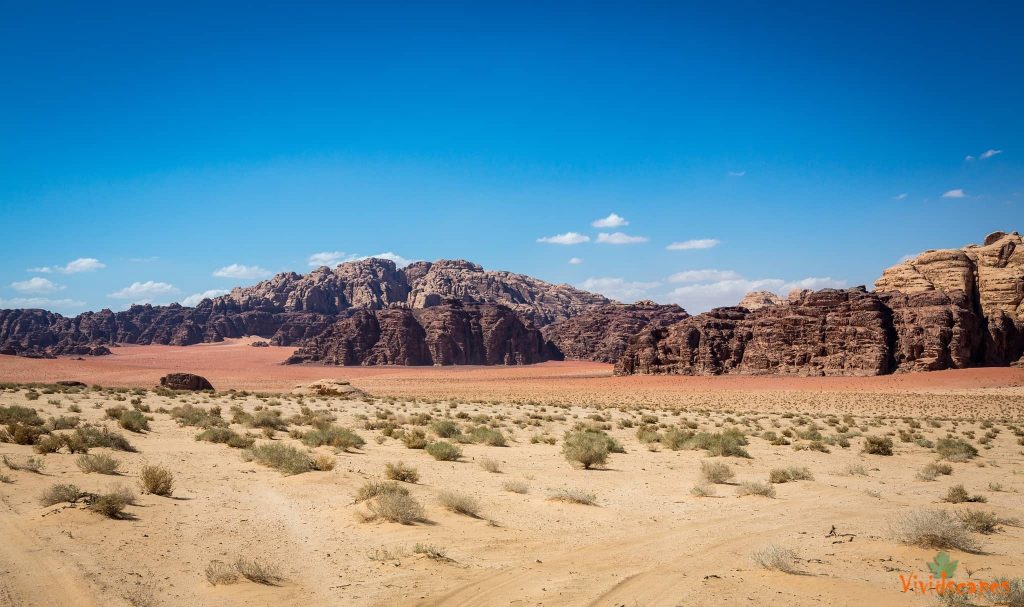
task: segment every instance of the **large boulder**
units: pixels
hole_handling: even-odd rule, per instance
[[[191,391],[214,390],[210,382],[205,378],[199,375],[188,373],[171,373],[160,378],[160,386],[172,390],[186,390]]]

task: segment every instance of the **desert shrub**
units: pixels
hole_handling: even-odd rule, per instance
[[[123,428],[132,432],[138,433],[143,431],[147,431],[150,429],[148,420],[142,412],[133,409],[129,410],[125,410],[120,416],[117,423]]]
[[[726,456],[750,458],[749,454],[744,447],[748,442],[742,432],[734,427],[718,433],[698,432],[687,443],[687,448],[706,450],[709,456]]]
[[[735,477],[734,471],[726,464],[722,462],[701,461],[701,473],[704,480],[710,483],[719,484],[725,483]]]
[[[554,491],[549,496],[549,500],[586,505],[595,505],[597,499],[595,494],[583,490],[567,488],[563,488]]]
[[[273,585],[283,580],[279,567],[277,565],[253,558],[243,557],[239,557],[235,563],[235,570],[243,577],[253,582],[268,585]]]
[[[261,464],[278,470],[287,475],[298,474],[308,472],[312,469],[312,463],[308,455],[291,446],[279,443],[265,443],[251,448],[246,453],[252,459]]]
[[[80,422],[80,418],[76,416],[61,416],[52,418],[46,423],[46,427],[51,431],[62,430],[68,430],[76,428]]]
[[[524,494],[528,492],[529,488],[525,482],[512,480],[511,481],[507,481],[502,484],[502,490],[519,494]]]
[[[840,471],[840,475],[841,474],[848,476],[868,476],[868,470],[864,465],[860,464],[849,464]]]
[[[690,491],[691,495],[698,497],[711,497],[716,494],[716,490],[713,484],[705,483],[701,483],[692,487]]]
[[[213,407],[209,410],[189,404],[174,407],[170,412],[170,416],[177,421],[178,425],[199,427],[204,429],[227,426],[227,421],[221,417],[221,411],[219,407]]]
[[[948,475],[952,474],[952,467],[948,464],[936,462],[930,462],[923,467],[916,475],[916,479],[929,481],[933,480],[939,475]]]
[[[491,473],[500,473],[501,471],[499,462],[495,460],[487,458],[483,458],[479,462],[480,467],[484,470]]]
[[[760,550],[755,551],[751,554],[751,558],[756,564],[765,569],[781,571],[787,573],[794,573],[797,571],[796,566],[797,557],[795,552],[790,549],[771,544]]]
[[[449,560],[445,549],[434,545],[428,544],[416,543],[411,551],[415,554],[420,554],[433,560],[445,561]]]
[[[951,461],[958,462],[966,461],[977,456],[978,452],[976,448],[969,443],[959,438],[940,438],[935,445],[935,451],[943,458]]]
[[[457,461],[462,455],[462,450],[457,446],[445,441],[437,441],[427,445],[425,449],[435,460],[442,461]]]
[[[340,450],[345,451],[354,448],[360,448],[365,445],[365,440],[350,429],[328,424],[313,429],[302,436],[302,442],[308,446],[313,447],[328,445]]]
[[[968,552],[977,552],[980,548],[980,544],[973,536],[971,532],[958,518],[943,510],[910,510],[899,516],[891,526],[890,531],[895,540],[905,544],[934,549],[956,549]]]
[[[452,438],[458,436],[460,433],[460,429],[457,423],[450,420],[436,420],[430,423],[430,428],[439,438]]]
[[[369,500],[384,494],[394,493],[405,495],[409,495],[409,490],[396,482],[392,481],[386,482],[371,480],[363,484],[357,491],[355,498],[357,503]]]
[[[888,456],[893,455],[893,442],[891,438],[871,435],[864,436],[864,440],[863,452],[869,454]]]
[[[226,444],[231,440],[239,436],[235,431],[227,427],[215,426],[206,429],[196,435],[195,440],[221,444]]]
[[[667,448],[674,450],[679,450],[685,448],[686,444],[694,437],[695,433],[691,431],[681,429],[673,426],[665,430],[659,441]]]
[[[136,450],[122,434],[104,427],[90,426],[83,426],[76,429],[74,434],[75,440],[79,441],[86,448],[97,448],[101,447],[128,452],[135,452]]]
[[[316,454],[311,459],[312,468],[318,471],[328,471],[333,470],[336,464],[336,460],[333,456],[325,454]]]
[[[503,447],[507,446],[507,439],[501,431],[483,426],[476,426],[467,434],[472,442],[483,444],[490,446]]]
[[[419,479],[419,473],[415,468],[405,465],[403,462],[393,463],[388,462],[385,467],[385,477],[392,480],[410,483],[416,483]]]
[[[147,465],[142,468],[140,475],[140,481],[144,493],[152,494],[162,496],[169,496],[173,493],[174,478],[173,474],[167,469],[163,467],[155,465]]]
[[[424,449],[428,444],[425,433],[420,429],[417,428],[404,433],[402,440],[405,446],[410,449]]]
[[[787,468],[780,468],[772,469],[769,474],[769,483],[783,483],[800,480],[813,480],[813,475],[807,467],[791,466]]]
[[[38,414],[34,408],[27,407],[16,405],[12,405],[7,407],[0,406],[0,424],[7,424],[18,423],[33,426],[42,426],[45,422]]]
[[[566,459],[572,463],[579,464],[585,469],[605,464],[609,454],[609,448],[608,437],[604,432],[588,430],[568,431],[563,440],[562,452]]]
[[[974,532],[985,534],[991,534],[1001,530],[1000,524],[1004,521],[994,513],[980,510],[974,511],[965,509],[957,513],[957,517],[965,527]]]
[[[970,495],[962,484],[958,484],[950,487],[946,494],[942,499],[942,501],[950,503],[981,502],[987,501],[985,497],[980,495]]]
[[[50,434],[48,435],[44,435],[38,438],[36,444],[32,447],[38,454],[44,454],[55,453],[64,446],[64,441],[61,435]]]
[[[738,495],[743,496],[753,495],[758,496],[772,498],[776,497],[776,493],[775,489],[771,484],[755,482],[743,482],[738,489]]]
[[[94,512],[110,518],[119,518],[123,517],[123,512],[126,506],[130,504],[131,500],[124,492],[118,491],[102,494],[94,497],[87,507]]]
[[[79,469],[85,473],[96,473],[108,475],[113,475],[118,473],[120,466],[120,461],[107,454],[98,453],[96,454],[85,454],[81,455],[76,459],[76,463]]]
[[[7,425],[4,438],[4,442],[10,442],[20,445],[32,445],[37,443],[43,435],[48,434],[47,430],[40,426],[30,425],[18,422],[12,422]]]
[[[250,415],[246,422],[249,427],[273,430],[287,430],[287,423],[281,418],[281,412],[277,410],[263,409]]]
[[[992,601],[997,604],[1009,607],[1024,607],[1024,578],[997,578],[996,582],[998,589],[994,591],[989,595]]]
[[[42,505],[48,507],[60,503],[75,503],[82,495],[81,491],[76,485],[59,483],[53,485],[44,491],[39,500]]]
[[[205,570],[206,579],[213,585],[227,585],[236,583],[239,579],[240,575],[235,567],[218,560],[212,560],[207,566]]]
[[[439,505],[452,512],[472,517],[477,518],[480,507],[479,502],[471,496],[456,491],[444,490],[439,493],[437,497]]]
[[[23,462],[18,462],[5,455],[2,458],[4,463],[9,469],[23,471],[33,472],[39,474],[45,467],[45,461],[41,458],[31,456],[26,458]]]
[[[402,524],[411,524],[425,519],[425,512],[423,506],[414,498],[410,495],[397,492],[389,492],[378,495],[367,503],[371,513],[370,520],[377,518]]]

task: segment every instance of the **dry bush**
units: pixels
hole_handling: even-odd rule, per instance
[[[85,449],[100,447],[129,452],[135,452],[136,450],[122,434],[104,427],[90,426],[83,426],[76,429],[74,434],[68,438],[81,446]]]
[[[407,525],[424,520],[425,516],[425,511],[422,505],[415,498],[407,494],[390,492],[379,495],[367,503],[371,513],[367,520],[381,519]]]
[[[419,473],[415,468],[406,465],[401,461],[397,463],[387,463],[385,469],[385,477],[392,480],[410,483],[416,483],[419,479]]]
[[[45,461],[41,458],[30,456],[23,462],[17,462],[5,455],[2,458],[4,463],[9,469],[23,471],[33,472],[39,474],[45,467]]]
[[[769,474],[769,483],[784,483],[792,481],[805,480],[813,480],[813,475],[807,467],[790,466],[786,468],[780,468],[772,469]]]
[[[167,469],[163,467],[155,465],[145,465],[140,472],[140,483],[144,493],[162,496],[169,496],[173,493],[174,479],[173,474]]]
[[[781,571],[787,573],[797,573],[796,563],[797,557],[795,551],[774,544],[770,544],[764,548],[756,551],[751,554],[751,559],[757,564],[764,569]]]
[[[486,458],[480,460],[479,464],[482,469],[490,473],[501,473],[500,463],[495,460]]]
[[[59,483],[53,485],[44,491],[39,500],[41,504],[46,507],[61,503],[74,503],[82,496],[82,492],[76,485]]]
[[[709,483],[716,484],[724,484],[735,477],[734,471],[726,464],[722,462],[706,461],[701,461],[701,473],[704,480]]]
[[[563,440],[563,454],[568,461],[579,465],[586,469],[605,464],[610,451],[609,444],[610,437],[605,432],[589,430],[568,431]]]
[[[312,468],[318,471],[328,471],[333,470],[336,464],[336,459],[332,456],[324,454],[316,454],[311,459]]]
[[[862,452],[869,454],[888,456],[893,455],[893,442],[891,438],[878,436],[866,435]]]
[[[549,496],[549,500],[586,505],[595,505],[597,498],[595,494],[579,489],[562,488],[552,492]]]
[[[443,490],[437,495],[438,503],[444,508],[454,513],[461,514],[475,518],[479,518],[480,505],[476,499],[469,495],[455,491],[449,490]]]
[[[433,560],[444,561],[450,561],[444,548],[435,545],[418,543],[413,546],[412,552],[415,554],[420,554]]]
[[[983,503],[987,501],[986,497],[979,495],[970,495],[969,493],[961,483],[950,487],[945,496],[943,496],[942,501],[950,503],[955,503],[976,502]]]
[[[944,510],[912,510],[903,514],[890,527],[891,535],[898,541],[905,544],[934,549],[956,549],[968,552],[976,552],[980,550],[981,545],[966,526],[960,520]]]
[[[1001,588],[993,592],[989,595],[995,604],[1004,605],[1008,607],[1024,607],[1024,578],[998,578],[995,583]],[[1006,590],[1002,589],[1004,582]]]
[[[233,566],[218,560],[211,560],[205,570],[206,579],[213,585],[227,585],[236,583],[239,579],[240,575],[236,568]]]
[[[268,585],[274,585],[284,579],[278,566],[274,564],[254,558],[244,557],[239,557],[235,563],[235,569],[241,576],[253,582]]]
[[[1006,522],[993,512],[981,511],[973,511],[965,509],[957,513],[957,517],[965,527],[974,532],[988,535],[1002,530],[1000,524]]]
[[[275,469],[287,475],[291,475],[309,472],[313,467],[309,456],[293,447],[280,443],[265,443],[249,449],[246,454],[258,463]]]
[[[412,430],[405,432],[402,437],[403,444],[410,449],[424,449],[428,444],[425,433],[421,429],[417,428]]]
[[[503,483],[502,485],[502,489],[509,492],[520,494],[528,493],[529,487],[526,482],[511,480]]]
[[[690,494],[697,497],[712,497],[716,495],[716,490],[713,484],[703,483],[691,487]]]
[[[317,427],[303,435],[301,441],[309,447],[316,447],[326,445],[331,446],[341,451],[347,451],[354,448],[362,448],[365,444],[365,440],[350,429],[329,424],[325,424]]]
[[[114,475],[118,473],[120,466],[120,461],[106,454],[99,453],[97,454],[87,454],[81,455],[76,459],[76,463],[79,469],[85,473],[96,473],[108,475]]]
[[[356,503],[363,502],[384,494],[394,494],[409,495],[409,490],[396,482],[368,481],[357,490],[355,498]]]
[[[935,450],[941,457],[950,461],[959,462],[964,462],[977,456],[978,452],[976,448],[969,443],[959,438],[940,438],[935,445]]]
[[[110,518],[121,518],[125,507],[130,504],[132,500],[129,494],[120,489],[112,492],[95,496],[89,504],[88,508],[92,511]]]
[[[936,462],[930,462],[923,467],[915,476],[918,480],[932,481],[939,475],[948,475],[952,474],[952,467],[948,464]]]
[[[752,495],[771,498],[775,498],[776,494],[775,489],[772,485],[767,483],[753,482],[748,481],[741,484],[738,489],[737,494],[740,496],[745,496]]]
[[[148,420],[142,412],[132,409],[121,412],[118,418],[118,424],[123,428],[132,432],[139,433],[150,429]]]
[[[435,460],[442,461],[457,461],[462,455],[462,450],[457,446],[445,441],[437,441],[427,445],[425,449]]]
[[[845,476],[869,476],[868,471],[866,467],[862,464],[849,464],[840,471],[839,473]]]

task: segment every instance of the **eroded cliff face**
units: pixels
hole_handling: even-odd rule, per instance
[[[884,271],[873,292],[857,289],[792,292],[787,301],[756,296],[744,298],[745,307],[720,308],[665,327],[647,329],[634,337],[616,366],[617,373],[718,374],[873,375],[896,372],[937,370],[985,365],[1008,365],[1020,360],[1024,351],[1024,248],[1020,234],[999,232],[989,235],[982,244],[958,249],[929,251]]]
[[[543,330],[544,336],[554,344],[568,359],[585,360],[614,363],[622,356],[631,338],[644,329],[666,326],[689,317],[688,313],[677,305],[662,305],[649,301],[642,301],[632,304],[610,303],[591,308],[572,317],[547,326]]]

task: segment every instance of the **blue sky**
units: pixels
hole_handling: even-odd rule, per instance
[[[309,271],[313,262],[389,253],[404,259],[459,258],[596,290],[618,298],[675,301],[694,312],[736,302],[746,289],[868,284],[905,254],[980,241],[988,231],[1021,229],[1024,206],[1024,38],[1018,34],[1024,11],[1019,3],[683,3],[388,3],[300,5],[210,3],[147,8],[134,3],[4,3],[0,36],[0,222],[0,307],[46,307],[66,314],[145,301],[164,303],[251,283],[277,270]]]

